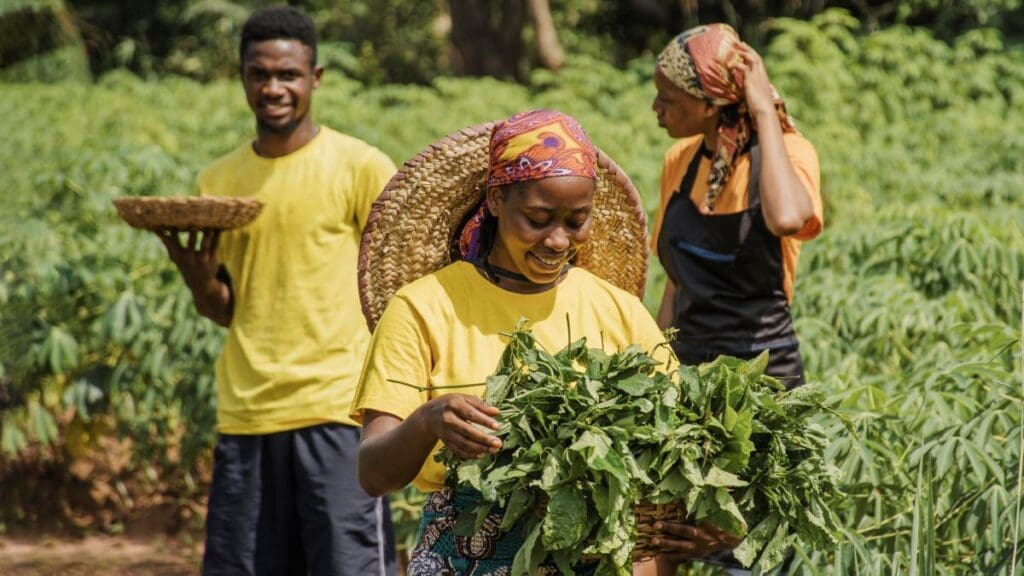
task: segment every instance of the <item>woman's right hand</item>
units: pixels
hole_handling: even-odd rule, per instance
[[[464,459],[478,459],[489,453],[496,453],[501,447],[501,441],[492,434],[477,427],[479,425],[496,431],[500,426],[495,418],[499,413],[498,409],[487,404],[477,397],[463,394],[447,394],[429,401],[423,408],[429,428],[457,457]]]

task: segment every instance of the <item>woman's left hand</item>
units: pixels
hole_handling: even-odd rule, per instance
[[[699,526],[672,522],[655,522],[654,527],[660,534],[651,539],[652,545],[667,548],[671,552],[664,552],[658,555],[677,561],[699,559],[712,553],[724,550],[730,550],[738,546],[741,540],[709,523],[704,523]]]
[[[742,59],[733,68],[734,74],[742,78],[744,94],[748,109],[751,115],[756,117],[759,113],[774,113],[774,106],[773,89],[764,66],[763,61],[759,54],[747,44],[743,43],[737,48]]]

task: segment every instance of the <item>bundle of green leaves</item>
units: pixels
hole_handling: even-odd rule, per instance
[[[551,560],[566,574],[582,559],[598,559],[597,574],[629,574],[638,525],[632,508],[639,503],[683,503],[692,524],[711,523],[743,539],[734,555],[746,566],[765,571],[779,564],[794,537],[815,548],[828,548],[837,542],[838,528],[829,504],[839,495],[837,470],[822,459],[828,438],[811,416],[828,414],[819,392],[808,386],[786,392],[776,380],[764,375],[766,354],[748,362],[725,356],[699,367],[682,366],[672,370],[636,345],[611,355],[579,339],[553,355],[539,347],[532,335],[520,326],[512,335],[495,374],[488,377],[484,400],[500,409],[502,450],[481,459],[462,461],[444,449],[438,458],[448,466],[448,483],[478,489],[482,501],[461,515],[455,531],[470,536],[496,506],[504,509],[503,531],[522,521],[526,539],[515,559],[511,574],[530,574],[543,562]]]

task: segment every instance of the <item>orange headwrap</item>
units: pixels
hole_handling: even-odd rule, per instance
[[[596,149],[579,124],[574,118],[556,111],[540,109],[518,113],[496,125],[492,131],[489,146],[489,159],[487,186],[491,187],[561,176],[579,176],[597,180]],[[459,250],[465,259],[474,260],[478,257],[480,229],[487,214],[483,203],[463,228],[459,243]]]
[[[719,106],[739,105],[736,116],[722,115],[718,129],[718,143],[713,157],[705,208],[712,212],[718,194],[731,174],[740,153],[750,140],[754,127],[746,107],[742,75],[735,72],[734,67],[743,60],[739,48],[742,44],[735,30],[726,24],[711,24],[690,29],[676,36],[659,55],[657,65],[659,69],[674,85],[695,97]],[[780,123],[784,132],[796,132],[795,124],[786,111],[785,104],[773,87],[773,96]]]

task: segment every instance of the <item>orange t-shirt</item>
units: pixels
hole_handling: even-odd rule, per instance
[[[780,239],[783,264],[783,287],[789,301],[793,299],[793,287],[802,241],[813,239],[820,233],[823,225],[823,209],[820,188],[820,169],[817,155],[813,145],[798,133],[784,133],[783,139],[789,158],[798,177],[810,195],[814,209],[814,215],[806,221],[799,233]],[[699,135],[679,140],[665,153],[660,188],[660,205],[652,236],[652,249],[656,252],[665,209],[671,197],[677,190],[695,153],[699,153],[703,145],[703,136]],[[715,204],[715,215],[738,213],[747,209],[750,171],[750,153],[740,156],[732,174],[719,194]],[[691,200],[698,206],[702,205],[708,190],[708,180],[711,164],[710,159],[703,159],[700,163],[691,194]]]

